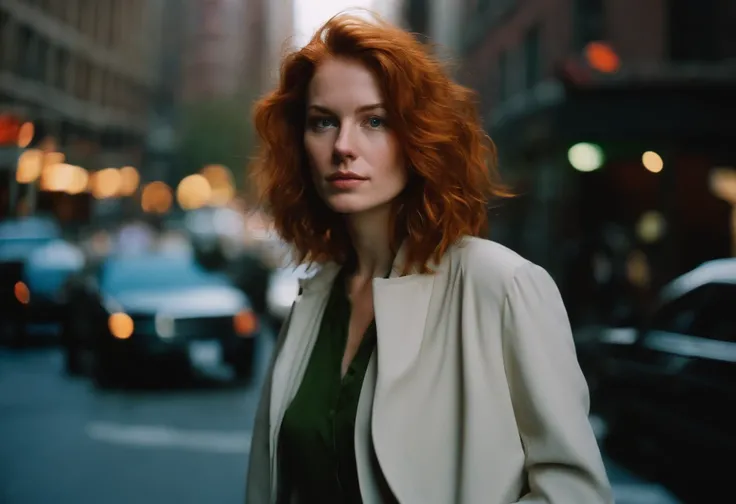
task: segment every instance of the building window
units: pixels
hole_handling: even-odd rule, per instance
[[[81,100],[86,100],[89,98],[90,86],[90,66],[88,62],[81,59],[77,61],[76,70],[74,78],[75,82],[75,96]]]
[[[33,74],[34,60],[34,45],[33,34],[29,27],[25,26],[21,26],[18,31],[18,50],[16,62],[17,66],[17,72],[20,77],[27,78],[31,78]]]
[[[583,49],[589,42],[604,39],[604,13],[603,0],[575,0],[573,16],[574,20],[574,31],[575,49],[579,51]]]
[[[116,40],[116,14],[119,9],[119,4],[115,0],[111,0],[108,6],[107,15],[107,19],[104,20],[107,26],[106,40],[103,42],[110,48],[114,47]]]
[[[502,102],[508,98],[509,92],[508,86],[509,76],[509,61],[508,53],[505,51],[500,53],[498,63],[498,101]]]
[[[36,54],[37,56],[37,61],[34,78],[35,79],[44,83],[48,83],[49,77],[48,70],[49,62],[50,44],[45,38],[39,38],[37,42]]]
[[[53,85],[61,91],[67,91],[67,76],[69,69],[69,63],[70,59],[68,51],[64,48],[58,48],[55,55],[56,61],[54,67]]]
[[[0,9],[0,71],[6,70],[8,69],[11,56],[11,44],[7,43],[10,37],[10,30],[9,15]]]
[[[527,89],[531,88],[539,82],[541,74],[540,47],[540,31],[539,27],[533,27],[527,34],[524,44],[525,72],[525,84]]]

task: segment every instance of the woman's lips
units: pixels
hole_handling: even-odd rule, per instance
[[[355,178],[333,178],[327,182],[336,189],[347,190],[355,188],[365,181],[367,179]]]

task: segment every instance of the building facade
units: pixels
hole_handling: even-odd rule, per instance
[[[405,27],[414,32],[421,35],[433,44],[440,57],[446,60],[456,61],[462,56],[461,35],[469,2],[465,0],[405,0],[400,8],[402,21]]]
[[[269,2],[265,0],[186,0],[187,17],[186,24],[187,37],[182,78],[182,95],[185,102],[240,95],[251,96],[258,94],[275,81],[280,56],[289,43],[293,32],[293,3],[289,0],[278,2]]]
[[[564,293],[574,322],[582,322],[588,315],[611,322],[633,309],[616,306],[620,298],[641,299],[644,305],[661,284],[709,259],[731,255],[733,206],[711,190],[713,168],[736,166],[732,145],[735,137],[730,111],[736,104],[736,37],[732,28],[736,18],[736,4],[728,0],[689,1],[683,0],[467,0],[462,3],[461,29],[457,55],[461,62],[457,78],[477,91],[486,128],[499,147],[501,171],[519,195],[492,215],[493,236],[551,271]],[[432,9],[414,9],[414,16],[431,35]],[[589,157],[580,165],[579,151]]]
[[[45,0],[1,0],[0,5],[0,114],[12,121],[20,121],[32,125],[32,138],[22,146],[54,153],[54,159],[83,168],[87,175],[108,167],[132,166],[141,169],[149,127],[149,110],[152,94],[158,85],[163,0]],[[42,210],[73,216],[78,214],[69,201],[84,201],[83,195],[67,200],[63,192],[38,192],[40,182],[16,183],[16,158],[20,155],[13,152],[14,145],[4,145],[0,150],[2,160],[2,194],[4,214]],[[16,207],[17,194],[26,194]],[[83,213],[89,216],[91,206],[87,204]]]
[[[103,155],[102,164],[134,164],[137,158],[124,147],[138,147],[146,132],[149,94],[156,82],[160,13],[159,2],[140,0],[69,0],[64,2],[32,0],[2,0],[0,8],[0,108],[13,111],[34,122],[38,138],[52,135],[61,147],[72,149],[79,141],[92,142],[92,147]]]

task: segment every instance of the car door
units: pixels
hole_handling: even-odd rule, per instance
[[[652,315],[638,337],[636,343],[629,348],[626,356],[622,356],[618,365],[628,409],[634,410],[638,416],[656,425],[681,408],[680,373],[689,363],[692,357],[682,349],[687,343],[698,321],[708,294],[707,284],[683,293],[677,297],[665,300]]]
[[[736,284],[714,283],[707,286],[707,296],[687,336],[681,339],[678,353],[688,358],[677,378],[675,393],[679,398],[677,412],[689,425],[694,448],[704,455],[736,455],[736,434],[733,427],[736,423],[736,322]]]
[[[734,401],[734,355],[735,351],[734,332],[736,325],[735,286],[726,284],[705,284],[663,306],[653,319],[652,324],[640,340],[639,362],[646,366],[647,372],[636,376],[642,389],[642,407],[660,422],[662,433],[678,440],[684,452],[688,447],[696,449],[719,445],[732,423],[726,412]]]

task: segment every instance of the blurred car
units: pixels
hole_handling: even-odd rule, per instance
[[[633,334],[620,331],[608,334],[608,352],[601,357],[598,395],[609,405],[603,410],[610,429],[606,444],[609,451],[641,461],[650,457],[657,471],[664,471],[671,475],[713,481],[723,477],[725,466],[718,461],[736,456],[736,356],[736,259],[722,259],[708,262],[673,281],[662,289],[656,309],[644,326]]]
[[[4,330],[15,344],[26,344],[29,332],[56,330],[63,317],[66,304],[62,287],[68,277],[81,270],[84,264],[84,254],[80,248],[62,238],[60,227],[53,219],[42,217],[28,217],[0,222],[0,289],[2,293],[2,319]]]
[[[314,269],[305,264],[295,266],[283,266],[274,270],[270,275],[266,295],[266,304],[267,308],[266,312],[274,325],[275,332],[277,335],[281,325],[287,317],[292,305],[298,296],[300,287],[299,283],[300,279],[306,278],[313,274]]]
[[[67,370],[72,373],[84,372],[85,356],[91,356],[93,376],[101,383],[115,382],[125,378],[141,368],[154,368],[165,364],[184,365],[188,368],[209,369],[227,366],[239,377],[249,377],[253,368],[255,340],[259,331],[259,323],[247,297],[224,277],[201,268],[191,254],[150,252],[141,255],[109,257],[98,265],[92,265],[82,274],[68,283],[70,305],[63,333]]]

